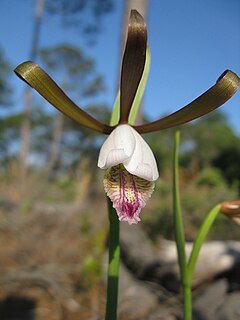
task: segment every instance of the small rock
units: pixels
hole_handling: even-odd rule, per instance
[[[215,317],[216,313],[224,302],[227,296],[227,289],[228,285],[227,280],[223,279],[222,279],[213,284],[206,288],[206,289],[201,295],[197,297],[194,302],[193,307],[194,312],[193,312],[195,320],[207,320],[220,319],[217,317]]]
[[[240,318],[240,292],[234,292],[230,294],[225,298],[224,302],[217,311],[216,313],[216,317],[213,319],[224,320],[239,320]]]
[[[119,313],[122,315],[128,315],[130,320],[132,316],[135,319],[143,318],[146,319],[146,316],[154,309],[158,306],[157,296],[149,290],[149,289],[144,283],[134,278],[123,265],[121,265],[120,272],[120,276],[121,282],[120,280],[119,297]]]

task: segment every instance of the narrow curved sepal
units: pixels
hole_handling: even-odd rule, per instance
[[[138,86],[142,76],[145,64],[146,57],[147,37],[147,31],[145,22],[142,16],[135,10],[131,10],[128,31],[127,41],[122,63],[121,77],[120,88],[120,123],[127,123],[129,115]]]
[[[91,116],[76,105],[62,90],[52,79],[47,73],[36,64],[30,61],[28,61],[19,65],[14,71],[18,77],[25,81],[29,85],[35,89],[38,93],[57,109],[70,118],[81,125],[91,129],[98,132],[108,134],[114,129],[109,126],[100,122]]]
[[[154,189],[154,182],[143,179],[131,174],[125,169],[123,165],[119,165],[112,167],[106,171],[105,177],[103,182],[105,191],[113,203],[113,206],[116,210],[118,217],[120,221],[128,221],[129,224],[137,224],[141,220],[139,216],[141,209],[145,206],[147,201],[151,196]]]
[[[232,97],[238,89],[240,85],[240,80],[238,76],[230,70],[226,70],[219,78],[216,84],[214,85],[208,90],[189,104],[177,111],[159,120],[142,125],[134,126],[135,130],[136,130],[140,133],[146,133],[160,130],[177,126],[185,123],[195,119],[204,115],[214,110],[219,107]]]
[[[148,72],[149,74],[151,55],[149,46],[147,46],[146,55],[146,57],[144,69],[139,85],[132,104],[130,113],[128,119],[128,123],[132,126],[135,122],[138,112],[142,99],[145,89],[148,77]],[[110,123],[111,127],[119,123],[120,115],[120,90],[119,90],[116,98],[112,112]]]

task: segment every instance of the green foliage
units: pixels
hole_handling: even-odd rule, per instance
[[[228,124],[225,115],[218,111],[215,112],[204,117],[192,123],[180,127],[181,131],[180,163],[189,173],[193,178],[200,174],[199,173],[206,175],[211,174],[207,170],[204,174],[204,170],[214,167],[219,170],[217,174],[212,172],[212,179],[221,173],[224,180],[230,184],[235,183],[240,180],[239,162],[240,160],[240,139]],[[172,152],[173,130],[171,129],[161,131],[161,134],[153,133],[145,136],[155,155],[158,163],[160,174],[168,171],[171,166],[172,160]]]
[[[191,145],[191,149],[185,152],[185,157],[188,157],[188,163],[192,162],[191,161],[191,155],[196,154],[198,158],[199,166],[202,168],[211,165],[214,159],[216,159],[221,152],[228,147],[236,145],[240,143],[240,139],[236,135],[231,127],[228,125],[226,117],[219,111],[215,111],[215,112],[204,117],[200,119],[194,123],[186,125],[182,128],[182,144],[187,143]]]
[[[236,143],[228,146],[221,150],[218,155],[214,158],[212,164],[221,170],[222,174],[227,181],[231,184],[234,184],[238,186],[238,187],[240,191],[240,172],[239,168],[240,158],[240,140]]]
[[[197,181],[197,183],[199,186],[204,185],[210,187],[218,187],[225,186],[226,184],[224,179],[219,169],[215,168],[206,168],[201,172],[199,177]]]
[[[22,201],[19,209],[21,214],[23,215],[27,215],[33,207],[33,202],[31,198],[29,197],[27,198]]]
[[[76,0],[67,1],[69,0],[46,0],[46,10],[48,14],[54,15],[58,15],[61,21],[65,27],[74,27],[78,29],[86,36],[90,37],[92,41],[96,40],[96,36],[101,29],[101,18],[112,10],[114,6],[113,0],[94,0],[90,1]]]
[[[221,183],[214,186],[210,186],[205,184],[199,185],[198,182],[198,178],[197,178],[191,182],[181,189],[181,195],[184,217],[185,215],[185,221],[187,228],[186,228],[189,234],[189,238],[192,239],[195,235],[195,231],[199,226],[203,220],[208,211],[212,208],[217,204],[222,202],[226,200],[233,200],[237,198],[237,188],[231,188],[224,183],[222,185]],[[219,238],[221,238],[221,234],[219,234]]]
[[[90,217],[90,213],[88,214],[85,215],[85,216],[81,218],[80,225],[80,231],[83,235],[84,234],[88,235],[91,231],[91,229],[92,225]]]
[[[100,278],[102,273],[102,263],[100,259],[92,255],[88,255],[84,260],[81,272],[81,276],[82,280],[81,286],[85,289],[91,288],[92,286],[96,284],[97,280],[98,282]]]
[[[56,46],[52,48],[48,48],[41,51],[41,57],[46,66],[54,72],[57,78],[61,79],[59,82],[64,91],[81,100],[87,97],[95,95],[105,89],[102,77],[96,74],[94,67],[94,61],[86,56],[80,49],[69,44],[64,43]],[[51,148],[45,147],[48,152],[46,159],[51,159],[51,169],[60,169],[68,167],[72,168],[78,164],[80,160],[87,158],[91,161],[96,158],[96,144],[98,144],[96,135],[92,131],[88,130],[66,117],[60,119],[57,116],[52,118],[52,123],[48,128],[48,133],[41,130],[40,132],[43,138],[51,140]],[[109,116],[109,113],[104,105],[90,105],[87,110],[99,119],[104,118],[104,123]]]
[[[232,186],[231,188],[225,183],[223,178],[215,172],[219,172],[213,168],[210,172],[210,177],[207,182],[214,180],[213,186],[206,183],[199,184],[199,178],[201,175],[184,182],[182,178],[180,180],[182,212],[183,213],[186,235],[186,239],[190,240],[194,239],[196,232],[208,211],[217,204],[226,200],[233,200],[237,198],[238,191],[236,187]],[[152,205],[143,216],[144,224],[144,228],[151,239],[155,240],[159,237],[170,239],[173,239],[172,210],[171,180],[165,175],[156,186],[156,192],[153,193],[151,204]],[[226,236],[224,229],[224,222],[215,222],[220,226],[217,233],[213,232],[208,236],[213,239],[215,238],[219,239],[228,237],[229,239],[236,238],[237,231],[234,227],[234,233],[230,233]],[[180,168],[180,174],[182,175],[184,168]],[[216,177],[212,179],[211,175]],[[203,171],[203,177],[205,174]]]
[[[12,100],[11,96],[12,92],[12,89],[9,83],[10,68],[9,64],[4,55],[4,53],[2,49],[0,47],[0,106],[3,105],[7,105],[11,104]]]
[[[83,51],[79,48],[68,43],[63,43],[50,48],[45,48],[40,51],[40,56],[47,69],[54,71],[55,77],[59,83],[62,88],[69,94],[75,94],[77,98],[87,96],[92,96],[104,90],[105,88],[102,77],[96,74],[94,60],[86,56]]]
[[[161,175],[161,172],[165,172],[171,168],[172,158],[173,135],[174,130],[170,129],[168,130],[164,130],[160,132],[148,134],[144,137],[151,147],[156,158],[158,165],[160,173]]]
[[[172,186],[168,179],[160,178],[156,183],[155,190],[157,191],[153,193],[151,200],[153,207],[148,210],[143,216],[144,224],[143,224],[146,231],[151,239],[154,240],[158,237],[168,238],[172,238],[173,234],[172,227],[172,220],[171,209],[172,205],[171,190]]]
[[[104,228],[100,231],[96,232],[93,227],[93,223],[89,217],[89,214],[85,213],[87,214],[81,218],[80,228],[80,232],[87,236],[85,246],[87,250],[87,254],[85,257],[81,266],[81,271],[80,273],[82,281],[81,286],[86,289],[89,288],[101,279],[102,273],[102,257],[105,250],[105,240],[106,234]]]
[[[56,185],[63,191],[64,191],[66,201],[70,201],[74,199],[76,195],[76,186],[74,182],[69,176],[65,175],[64,175],[60,177],[56,180]]]
[[[19,142],[19,132],[22,119],[22,114],[17,113],[15,114],[11,114],[1,119],[0,120],[0,163],[5,166],[10,159],[17,157],[19,151],[17,147]]]

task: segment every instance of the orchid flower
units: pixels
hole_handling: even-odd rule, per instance
[[[131,224],[140,221],[139,214],[154,190],[154,182],[159,177],[156,161],[150,148],[140,134],[147,133],[177,126],[207,114],[220,106],[233,96],[240,85],[240,80],[236,74],[229,70],[224,72],[213,86],[189,104],[168,116],[147,124],[135,125],[130,120],[130,115],[135,101],[141,97],[140,89],[144,89],[141,80],[144,75],[146,64],[147,40],[147,31],[144,19],[136,10],[132,10],[130,15],[126,45],[122,63],[120,87],[120,102],[118,99],[116,105],[118,110],[119,118],[116,123],[110,125],[100,122],[75,104],[59,87],[48,74],[43,71],[38,65],[29,61],[21,64],[14,70],[17,75],[31,86],[51,104],[74,121],[83,126],[100,133],[109,135],[101,148],[97,165],[102,169],[107,169],[103,183],[106,192],[112,201],[120,220],[127,221]],[[139,107],[140,101],[138,101],[137,108]]]
[[[240,200],[236,200],[234,201],[230,201],[224,202],[221,204],[220,211],[223,214],[234,221],[236,223],[240,225]]]

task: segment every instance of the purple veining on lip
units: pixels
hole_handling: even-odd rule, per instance
[[[125,169],[123,165],[118,165],[111,168],[107,171],[105,176],[104,183],[105,190],[107,194],[113,202],[113,206],[116,210],[120,221],[128,221],[129,224],[135,224],[140,221],[139,214],[141,210],[145,205],[147,200],[151,195],[153,191],[154,187],[154,183],[143,179],[138,177],[131,174]]]
[[[120,201],[121,211],[120,209],[119,219],[122,220],[130,220],[138,218],[138,214],[140,207],[139,195],[137,191],[134,179],[134,176],[130,174],[125,170],[123,170],[119,165],[120,186],[120,193],[121,191]]]

